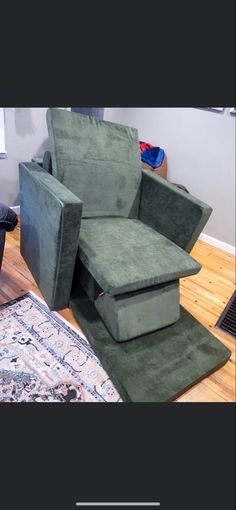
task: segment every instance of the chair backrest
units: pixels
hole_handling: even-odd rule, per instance
[[[61,109],[51,108],[47,111],[47,120],[49,135],[49,142],[52,159],[52,174],[63,184],[83,201],[83,217],[108,216],[137,217],[140,198],[139,194],[141,178],[141,163],[138,137],[138,133],[136,129],[98,119],[94,117],[70,112]]]

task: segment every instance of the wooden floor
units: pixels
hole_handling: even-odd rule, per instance
[[[232,351],[232,356],[225,366],[189,390],[178,399],[179,402],[235,402],[235,340],[217,329],[214,326],[225,306],[235,289],[235,257],[211,246],[199,240],[190,254],[203,265],[200,274],[181,280],[181,304]],[[0,275],[0,305],[23,294],[31,289],[38,295],[42,297],[30,273],[19,252],[19,245],[20,227],[18,226],[13,233],[8,233],[6,243],[2,271]],[[79,327],[68,308],[59,313],[77,327]]]

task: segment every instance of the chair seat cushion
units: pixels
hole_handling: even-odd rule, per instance
[[[81,225],[79,245],[79,258],[105,292],[115,295],[134,291],[173,280],[196,273],[200,270],[201,266],[194,259],[178,246],[148,226],[138,220],[111,217],[109,218],[94,218],[82,220]]]

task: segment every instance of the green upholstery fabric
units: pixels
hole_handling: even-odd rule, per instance
[[[103,320],[106,326],[116,341],[123,342],[159,329],[174,323],[178,320],[180,315],[179,296],[179,282],[172,282],[167,284],[151,287],[141,291],[116,296],[112,296],[106,293],[98,296],[94,303],[95,306]]]
[[[70,305],[76,318],[88,340],[124,401],[141,402],[164,402],[174,400],[179,395],[224,364],[230,358],[231,352],[181,306],[181,318],[174,324],[170,326],[127,342],[119,343],[114,341],[111,335],[104,325],[94,305],[81,289],[71,298]]]
[[[50,151],[46,152],[39,166],[36,162],[20,164],[21,228],[21,251],[50,309],[60,309],[68,306],[73,276],[75,288],[81,284],[97,307],[107,326],[118,341],[124,341],[175,321],[179,313],[176,282],[179,278],[198,273],[201,267],[188,253],[202,230],[211,212],[210,207],[149,171],[142,170],[137,129],[100,120],[96,118],[52,108],[47,113]],[[77,277],[77,266],[81,268]],[[98,297],[102,289],[104,296]]]
[[[82,212],[82,202],[61,184],[56,179],[35,163],[21,163],[19,167],[21,208],[21,252],[31,271],[49,307],[54,310],[63,308],[68,306],[75,261],[78,247],[80,223]]]
[[[49,109],[47,113],[47,119],[49,134],[49,142],[52,159],[52,174],[84,202],[83,217],[110,216],[137,217],[140,197],[141,165],[137,130],[121,125],[103,121],[93,117],[65,111],[58,109]]]
[[[201,267],[190,255],[169,240],[140,221],[122,218],[93,218],[91,219],[83,219],[81,223],[79,249],[79,257],[84,265],[104,291],[114,295],[135,291],[197,273]]]
[[[154,229],[168,238],[183,249],[189,252],[195,243],[204,227],[212,211],[211,207],[204,203],[165,180],[159,176],[143,168],[142,175],[141,196],[139,214],[139,219]]]
[[[52,174],[52,164],[51,155],[50,151],[46,151],[44,154],[43,159],[43,167],[48,173]]]
[[[132,292],[115,296],[105,293],[93,277],[79,260],[74,274],[74,283],[72,293],[81,286],[94,304],[108,329],[116,341],[127,341],[143,334],[166,326],[173,323],[178,320],[180,311],[179,300],[179,282],[177,281],[147,288],[136,292]]]

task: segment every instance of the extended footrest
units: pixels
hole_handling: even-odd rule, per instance
[[[179,296],[179,281],[171,282],[156,286],[151,287],[138,291],[120,295],[113,296],[103,292],[89,272],[82,265],[80,276],[80,283],[94,304],[109,331],[117,342],[122,342],[152,332],[174,323],[178,320],[180,315]]]
[[[117,342],[126,341],[139,336],[162,328],[175,322],[179,319],[180,310],[179,303],[179,286],[177,281],[170,283],[136,292],[116,296],[112,296],[105,293],[98,296],[94,304],[108,329]]]

